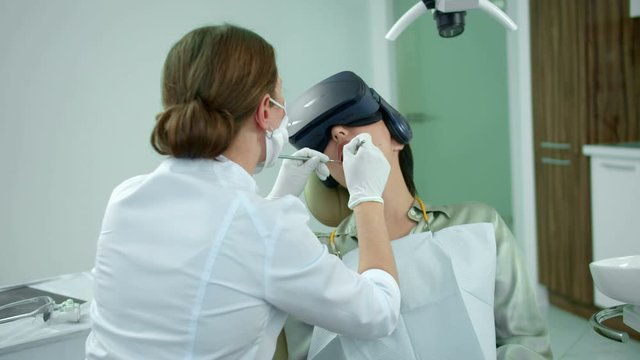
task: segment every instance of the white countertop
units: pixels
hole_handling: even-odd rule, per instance
[[[640,160],[640,141],[636,142],[632,142],[612,144],[592,144],[583,146],[583,154],[588,156],[597,157],[619,158],[630,159],[636,159]]]
[[[52,316],[47,322],[43,322],[41,317],[37,319],[30,318],[18,320],[0,325],[0,355],[69,338],[80,336],[86,337],[90,330],[91,325],[88,313],[92,297],[92,275],[88,272],[61,276],[55,279],[28,286],[34,288],[86,301],[80,306],[81,312],[80,323],[70,322]]]

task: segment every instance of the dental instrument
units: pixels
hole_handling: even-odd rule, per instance
[[[40,296],[14,302],[6,305],[0,306],[0,314],[4,311],[11,313],[22,310],[21,314],[0,318],[0,324],[6,323],[26,318],[42,316],[44,322],[47,322],[52,316],[57,317],[70,322],[79,322],[81,317],[80,304],[76,303],[70,299],[58,304],[50,296]]]
[[[307,161],[312,158],[304,156],[302,156],[282,155],[277,156],[281,159],[299,160],[303,161]],[[336,163],[341,163],[340,161],[331,159],[325,162]]]

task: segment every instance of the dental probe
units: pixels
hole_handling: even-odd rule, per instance
[[[283,159],[297,160],[306,161],[310,159],[310,157],[302,156],[284,155],[279,155],[278,158]],[[341,163],[337,160],[331,160],[331,159],[325,162]]]

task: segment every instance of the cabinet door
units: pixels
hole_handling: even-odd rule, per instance
[[[530,2],[531,49],[533,124],[536,155],[556,155],[555,151],[567,152],[573,155],[579,155],[586,136],[587,112],[587,77],[585,76],[587,63],[584,55],[587,51],[585,30],[587,15],[584,0],[536,0]]]
[[[640,215],[640,160],[629,160],[594,157],[591,162],[593,234],[593,254],[594,260],[623,256],[640,255],[640,236],[635,225]],[[595,289],[595,304],[606,308],[620,303],[605,296]]]
[[[540,276],[540,281],[545,284],[552,295],[559,296],[568,302],[580,306],[589,306],[592,302],[592,282],[588,268],[591,258],[591,241],[588,160],[579,155],[556,155],[540,155],[536,163],[538,252]]]
[[[590,213],[588,160],[581,155],[581,145],[586,138],[587,111],[586,100],[587,90],[586,63],[585,56],[587,45],[584,32],[587,16],[584,0],[538,0],[530,2],[533,113],[536,166],[536,181],[539,276],[541,282],[547,286],[551,294],[580,305],[592,304],[592,286],[588,267],[591,257]]]

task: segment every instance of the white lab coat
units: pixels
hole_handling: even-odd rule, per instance
[[[150,174],[129,179],[115,189],[107,207],[99,239],[95,267],[94,300],[91,307],[93,327],[86,344],[86,359],[272,359],[276,341],[288,312],[306,322],[357,338],[372,338],[389,335],[394,329],[399,315],[400,294],[396,283],[387,272],[372,269],[359,276],[326,250],[307,226],[307,210],[298,198],[288,196],[278,200],[266,200],[258,195],[255,180],[242,168],[230,160],[184,160],[169,158]]]

